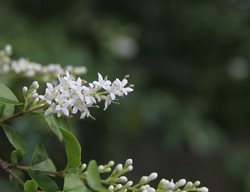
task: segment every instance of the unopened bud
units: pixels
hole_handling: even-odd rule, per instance
[[[128,181],[127,177],[123,176],[122,175],[119,179],[119,182],[124,183],[126,183]]]
[[[119,184],[117,186],[116,184],[115,190],[118,190],[122,188],[122,186],[123,185]]]
[[[118,164],[115,169],[116,170],[119,172],[123,170],[123,165],[122,164]]]
[[[176,185],[178,185],[178,187],[181,187],[185,185],[186,184],[186,180],[184,179],[180,179],[177,183],[176,181]]]
[[[201,187],[203,188],[199,188],[198,191],[201,192],[208,192],[210,190],[206,187]]]
[[[132,171],[133,170],[133,166],[131,165],[130,164],[127,168],[128,171]]]
[[[172,182],[170,182],[166,184],[166,188],[169,190],[173,190],[175,188],[175,184]]]
[[[39,97],[38,93],[34,93],[30,96],[34,99],[35,99]]]
[[[31,88],[36,90],[37,89],[39,88],[39,85],[37,81],[35,81],[31,84]]]
[[[133,164],[133,160],[131,159],[127,159],[125,163],[126,166],[132,165]]]
[[[108,188],[109,191],[113,191],[114,190],[114,186],[112,185],[111,184]]]
[[[155,180],[158,176],[159,175],[155,172],[154,172],[150,174],[148,178],[149,181]]]
[[[23,94],[26,95],[27,91],[28,93],[28,89],[25,85],[22,89]]]
[[[131,187],[133,185],[133,181],[129,181],[125,184],[127,187]]]
[[[114,164],[114,161],[109,161],[108,165],[111,166],[115,165]]]

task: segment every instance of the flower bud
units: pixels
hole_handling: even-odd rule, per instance
[[[111,184],[108,188],[109,191],[113,191],[114,190],[114,186],[112,185]]]
[[[104,169],[104,167],[105,166],[102,165],[98,166],[98,170],[101,171],[105,170]]]
[[[130,164],[127,168],[128,171],[132,171],[133,170],[133,166],[131,165]]]
[[[23,95],[26,95],[28,91],[28,89],[25,85],[22,89]]]
[[[198,191],[201,192],[208,192],[209,191],[207,187],[201,187],[203,188],[199,188]]]
[[[173,190],[175,188],[175,184],[172,182],[170,182],[166,184],[166,188],[169,190]]]
[[[37,90],[39,87],[39,83],[36,81],[35,81],[31,84],[31,88]]]
[[[201,184],[200,181],[196,181],[194,184],[196,187],[200,185]]]
[[[119,172],[123,170],[123,165],[122,164],[118,164],[115,169],[116,170]]]
[[[155,180],[158,176],[159,175],[155,172],[154,172],[150,174],[148,178],[149,181]]]
[[[180,179],[177,183],[176,181],[176,185],[178,185],[178,187],[181,187],[185,185],[186,184],[186,180],[184,179]]]
[[[115,190],[118,190],[122,188],[123,186],[121,184],[117,184],[119,185],[116,185]]]
[[[108,166],[113,166],[114,165],[114,161],[109,161]]]
[[[126,166],[132,165],[133,164],[133,160],[131,159],[127,159],[125,163]]]
[[[127,177],[123,176],[122,175],[119,179],[119,182],[124,183],[126,183],[128,181]]]
[[[133,185],[133,181],[129,181],[125,184],[127,187],[131,187]]]
[[[34,92],[36,93],[34,93],[30,96],[34,99],[38,98],[39,97],[38,93]]]

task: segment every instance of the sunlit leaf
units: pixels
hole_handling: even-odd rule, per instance
[[[65,147],[67,158],[67,164],[66,169],[72,168],[76,168],[80,166],[81,164],[81,147],[78,141],[74,135],[72,133],[65,129],[62,128],[60,129],[63,136],[64,144],[65,142]]]
[[[63,192],[86,192],[88,191],[86,187],[82,181],[81,180],[79,175],[75,174],[67,174],[64,179],[64,185]]]
[[[35,182],[37,181],[31,180],[27,180],[24,185],[24,192],[37,192],[38,186],[39,185]]]
[[[95,160],[93,160],[89,162],[87,169],[87,184],[94,190],[100,192],[105,192],[108,190],[102,186],[100,177],[100,173],[99,173],[97,164]]]

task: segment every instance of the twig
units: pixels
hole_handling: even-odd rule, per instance
[[[9,163],[4,161],[0,158],[0,168],[2,169],[15,179],[19,185],[23,186],[24,184],[24,183],[10,168],[9,169],[10,165]]]
[[[39,105],[33,108],[31,108],[25,111],[21,111],[11,116],[4,119],[2,119],[0,120],[0,124],[4,122],[8,121],[15,118],[26,114],[31,112],[36,111],[45,107],[46,105],[47,104],[43,104]]]

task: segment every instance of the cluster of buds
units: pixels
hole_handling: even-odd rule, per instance
[[[35,62],[29,61],[28,59],[22,58],[21,58],[17,60],[12,60],[11,58],[12,52],[12,48],[10,45],[6,45],[4,49],[0,51],[0,74],[5,75],[3,74],[8,74],[12,73],[16,75],[20,75],[21,77],[25,77],[30,78],[35,76],[45,82],[55,78],[58,74],[60,75],[64,75],[67,71],[75,75],[80,75],[85,74],[87,70],[85,66],[81,66],[75,67],[69,65],[64,68],[59,64],[49,64],[45,66]]]
[[[133,170],[133,160],[128,158],[124,164],[117,164],[112,170],[112,166],[114,166],[114,161],[111,161],[105,165],[99,165],[98,169],[101,174],[104,173],[110,172],[110,176],[104,180],[103,179],[103,184],[107,185],[108,190],[111,192],[125,191],[124,192],[130,191],[135,192],[133,191],[140,192],[209,192],[208,188],[204,187],[199,187],[201,182],[197,181],[193,183],[194,182],[187,182],[186,179],[181,179],[176,182],[175,183],[172,179],[171,181],[165,179],[161,179],[157,187],[158,188],[151,187],[149,183],[157,179],[158,175],[155,171],[147,176],[142,176],[139,181],[139,182],[134,184],[134,182],[128,179],[125,175],[127,173]],[[84,168],[86,167],[86,164],[83,164]]]
[[[122,96],[126,95],[133,90],[131,85],[125,87],[128,82],[126,77],[122,80],[116,79],[113,83],[106,78],[104,79],[101,74],[98,74],[98,81],[95,81],[92,83],[87,84],[85,80],[83,80],[79,77],[76,79],[67,72],[66,76],[60,77],[59,75],[59,84],[54,86],[50,83],[47,83],[47,87],[44,95],[40,95],[40,99],[44,100],[49,106],[45,113],[46,115],[56,113],[58,117],[62,116],[60,115],[69,116],[80,112],[80,118],[91,117],[89,109],[91,107],[98,107],[98,102],[104,101],[105,105],[104,109],[106,109],[111,103],[116,101],[118,96]]]
[[[37,91],[39,87],[39,83],[37,81],[33,81],[31,85],[29,87],[25,86],[22,89],[24,100],[24,104],[23,111],[24,111],[34,106],[37,106],[41,101],[39,97],[39,93],[38,95]]]

